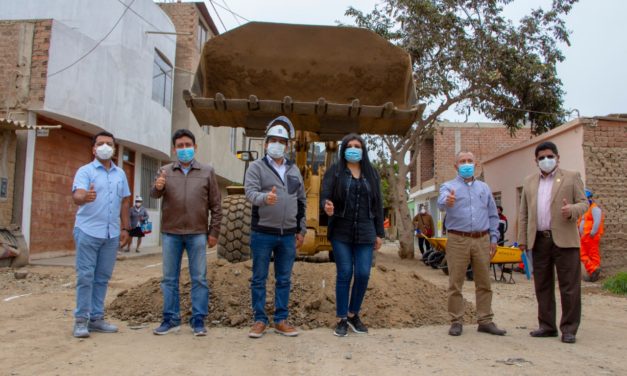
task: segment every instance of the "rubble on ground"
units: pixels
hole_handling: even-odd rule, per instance
[[[364,322],[371,328],[397,328],[444,324],[449,324],[446,291],[425,280],[415,271],[400,271],[387,267],[376,267],[372,270],[367,294],[360,314]],[[331,263],[315,263],[295,262],[293,271],[290,301],[290,322],[304,329],[333,326],[335,322],[335,265]],[[211,290],[208,323],[213,326],[246,327],[252,323],[252,312],[250,300],[250,283],[252,262],[229,264],[221,260],[208,261],[207,279]],[[162,297],[159,278],[153,278],[138,286],[119,293],[108,309],[109,314],[116,318],[127,321],[132,325],[161,321]],[[189,293],[191,286],[188,271],[184,268],[181,273],[181,311],[184,322],[189,318],[191,306]],[[273,269],[271,266],[267,287],[267,313],[272,318],[274,291]],[[466,301],[465,322],[473,322],[475,315],[474,306]]]

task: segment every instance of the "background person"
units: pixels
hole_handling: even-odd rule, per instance
[[[414,228],[415,228],[419,244],[419,249],[422,256],[425,252],[430,250],[431,246],[429,242],[425,237],[433,237],[434,233],[434,224],[432,216],[428,213],[424,204],[419,204],[419,211],[413,219]]]
[[[580,256],[587,274],[584,276],[584,280],[590,282],[595,282],[599,279],[601,271],[601,259],[599,249],[600,240],[604,232],[604,215],[601,209],[596,203],[593,197],[593,191],[586,189],[585,194],[589,204],[589,209],[578,219],[578,226],[580,237],[581,251]]]
[[[498,245],[503,246],[505,242],[505,233],[507,232],[508,226],[508,221],[507,217],[503,214],[503,207],[499,205],[498,204],[497,208],[499,219],[499,223],[498,227],[499,235]]]
[[[367,333],[368,329],[360,319],[359,313],[367,289],[374,250],[379,249],[384,235],[382,198],[380,184],[380,177],[369,161],[365,141],[358,134],[351,133],[342,140],[340,148],[341,153],[339,161],[333,164],[324,175],[320,203],[325,212],[329,216],[328,237],[332,244],[337,273],[336,278],[336,314],[338,321],[334,332],[335,336],[346,336],[349,326],[355,333]]]
[[[141,226],[148,220],[149,216],[147,210],[143,206],[143,200],[141,196],[136,196],[135,201],[134,207],[129,210],[130,214],[130,225],[131,229],[130,234],[131,240],[129,241],[125,252],[129,252],[132,242],[132,237],[137,238],[137,244],[135,252],[139,253],[141,251],[139,250],[141,243],[142,239],[145,235],[144,234]]]

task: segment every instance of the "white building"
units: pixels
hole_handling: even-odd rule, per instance
[[[133,195],[142,195],[153,221],[153,233],[144,240],[144,245],[158,245],[159,203],[148,198],[149,187],[162,161],[169,160],[172,123],[173,85],[176,45],[176,35],[163,34],[175,32],[174,25],[166,13],[151,0],[104,1],[100,0],[0,0],[0,43],[11,48],[2,50],[10,63],[0,65],[0,81],[5,82],[0,94],[1,117],[25,121],[29,124],[62,124],[62,130],[51,130],[46,137],[37,137],[35,131],[18,131],[16,154],[15,191],[12,222],[21,225],[33,259],[71,253],[74,247],[71,236],[76,208],[71,199],[71,185],[76,168],[92,160],[90,136],[104,129],[114,134],[118,143],[116,163],[126,171]]]

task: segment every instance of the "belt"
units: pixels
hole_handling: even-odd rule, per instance
[[[447,230],[448,233],[450,233],[461,236],[466,237],[475,238],[479,238],[485,235],[489,234],[489,231],[471,232],[466,232],[454,230]]]
[[[543,231],[537,231],[537,236],[545,237],[546,238],[550,238],[552,237],[552,233],[551,230],[545,230]]]

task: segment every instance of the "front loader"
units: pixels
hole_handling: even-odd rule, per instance
[[[261,138],[269,121],[280,115],[288,116],[296,130],[291,153],[304,178],[307,201],[306,220],[307,232],[303,246],[297,251],[299,256],[313,255],[321,251],[333,251],[326,236],[328,219],[319,206],[321,180],[325,170],[334,160],[340,139],[348,133],[383,135],[404,135],[426,107],[417,104],[410,57],[405,51],[366,29],[351,27],[297,25],[251,22],[209,40],[204,47],[192,90],[184,92],[184,99],[201,126],[243,127],[247,137]],[[223,200],[223,217],[218,246],[218,255],[232,263],[250,259],[250,234],[251,204],[245,200],[243,186],[227,187],[227,195]],[[237,153],[247,162],[253,159],[253,152],[241,151]]]

